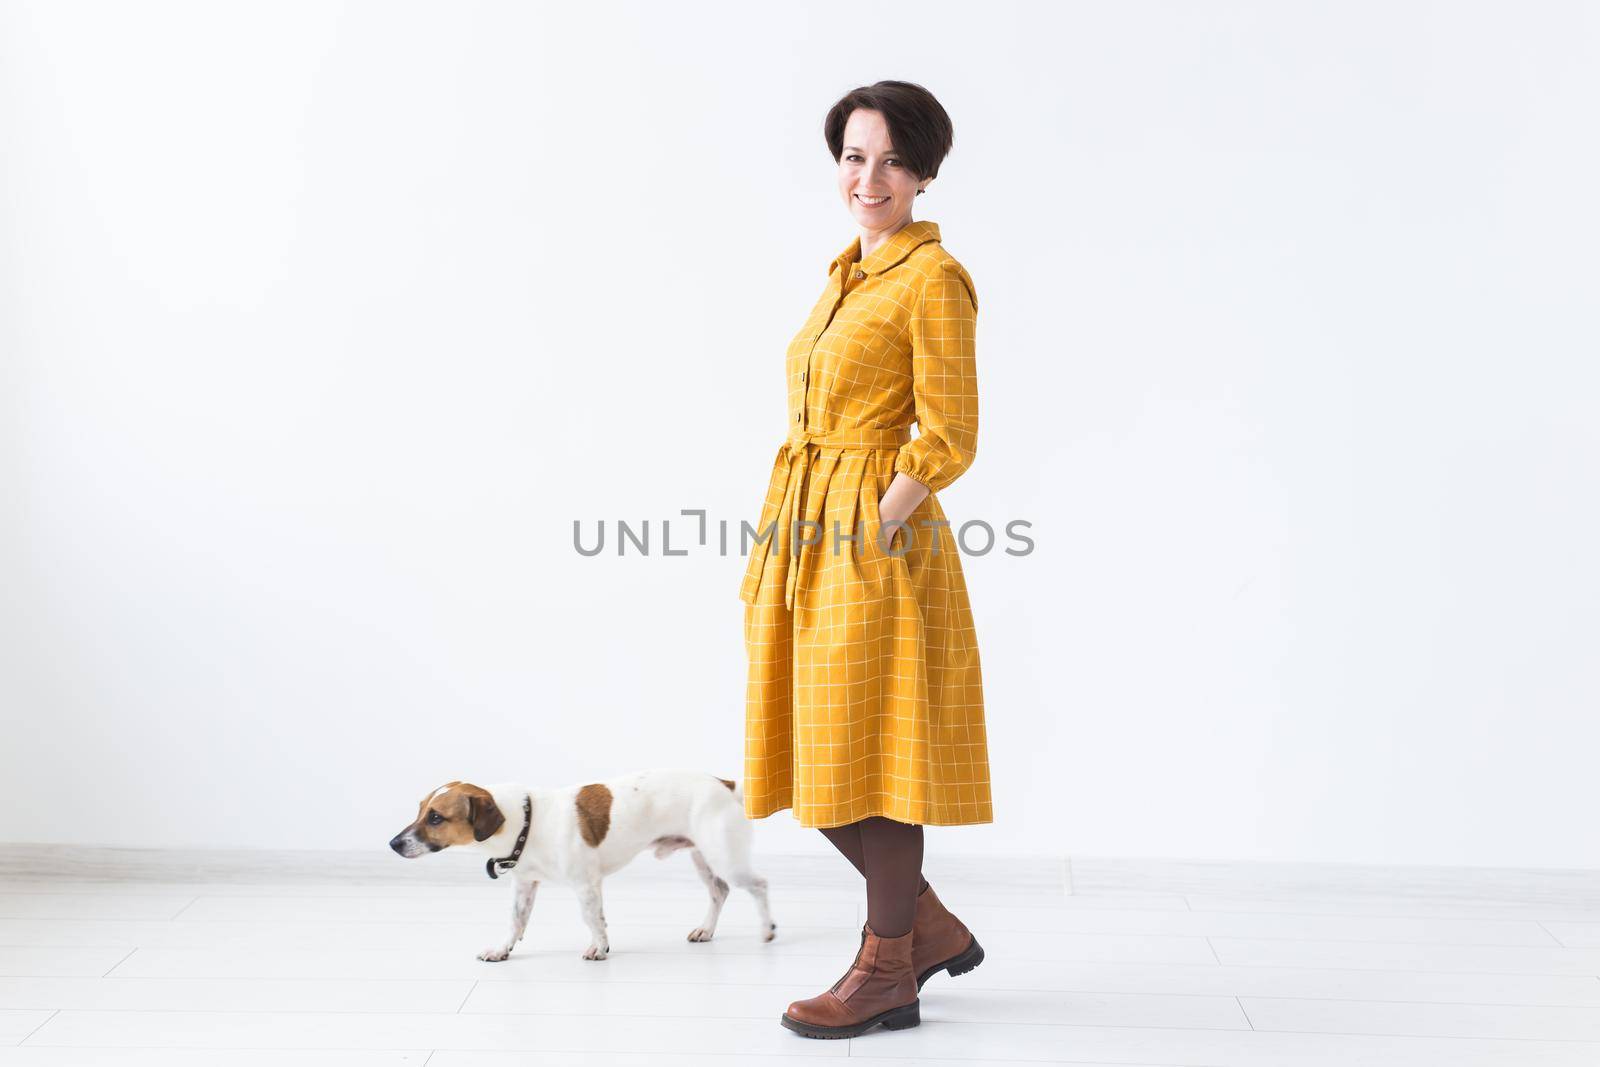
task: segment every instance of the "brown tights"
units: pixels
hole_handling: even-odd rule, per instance
[[[821,828],[822,832],[835,847],[866,879],[868,902],[868,924],[879,937],[894,938],[910,932],[915,916],[917,896],[928,884],[921,876],[924,843],[922,826],[874,816],[844,826]]]

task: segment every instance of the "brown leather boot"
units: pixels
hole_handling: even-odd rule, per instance
[[[804,1036],[815,1038],[854,1038],[880,1024],[891,1030],[910,1028],[920,1024],[919,1004],[912,962],[912,932],[896,938],[882,938],[864,924],[861,945],[849,971],[827,991],[815,997],[792,1003],[782,1017],[782,1025]]]
[[[944,969],[952,977],[969,972],[983,961],[985,952],[961,920],[947,910],[929,885],[917,898],[913,931],[913,965],[918,991],[934,973]]]

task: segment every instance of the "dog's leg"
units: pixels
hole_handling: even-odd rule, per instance
[[[775,939],[775,924],[772,920],[769,904],[767,881],[747,869],[729,873],[729,880],[735,885],[749,892],[754,898],[758,911],[760,933],[763,941],[769,942]]]
[[[591,930],[592,942],[583,954],[583,959],[597,961],[606,959],[609,952],[609,946],[603,909],[603,901],[600,878],[595,877],[592,881],[580,884],[576,887],[578,897],[585,921]]]
[[[701,925],[689,933],[687,940],[691,942],[704,942],[712,939],[723,906],[730,892],[728,883],[715,874],[700,851],[693,848],[691,855],[697,870],[710,893],[710,903],[705,917]]]
[[[530,915],[538,885],[537,881],[517,881],[513,901],[513,912],[510,936],[504,945],[487,949],[477,956],[481,960],[492,962],[499,962],[507,959],[515,945],[522,939]]]
[[[712,870],[734,886],[748,891],[754,898],[757,905],[760,925],[759,930],[762,940],[769,942],[775,939],[775,925],[772,920],[768,898],[768,882],[753,871],[750,864],[752,831],[740,808],[721,818],[715,818],[695,836],[698,857],[701,852]]]

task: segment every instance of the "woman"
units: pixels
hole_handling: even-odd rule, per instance
[[[838,167],[839,191],[861,234],[829,264],[825,291],[786,352],[789,434],[778,454],[741,592],[748,662],[745,786],[746,816],[758,819],[789,806],[802,826],[817,827],[865,877],[869,911],[858,953],[847,974],[820,996],[790,1004],[782,1025],[810,1037],[852,1037],[878,1025],[897,1030],[919,1024],[919,987],[938,970],[961,975],[982,961],[983,949],[922,878],[923,826],[992,823],[979,655],[957,546],[936,496],[973,461],[976,436],[975,291],[969,274],[941,245],[938,225],[911,219],[912,203],[935,176],[954,139],[948,114],[930,93],[913,83],[882,81],[845,95],[825,117],[824,135]]]

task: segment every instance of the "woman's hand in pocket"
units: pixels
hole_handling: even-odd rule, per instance
[[[903,472],[897,472],[891,484],[878,500],[878,548],[885,553],[890,552],[895,534],[901,529],[915,509],[930,492],[929,488]]]

